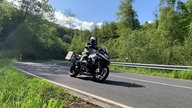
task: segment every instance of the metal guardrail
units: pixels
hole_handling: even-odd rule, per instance
[[[172,65],[166,65],[152,64],[147,64],[133,63],[118,62],[111,62],[111,65],[118,66],[134,67],[139,68],[146,68],[155,69],[170,70],[186,70],[192,68],[192,66],[186,66]]]

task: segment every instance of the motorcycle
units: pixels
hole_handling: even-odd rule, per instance
[[[106,80],[109,74],[109,67],[108,67],[110,64],[109,58],[109,54],[106,48],[103,45],[103,47],[94,53],[91,53],[86,60],[80,61],[82,55],[78,54],[74,52],[69,51],[65,59],[72,62],[72,65],[70,69],[69,74],[72,77],[76,77],[78,75],[83,75],[92,76],[94,81],[98,82],[102,82]]]

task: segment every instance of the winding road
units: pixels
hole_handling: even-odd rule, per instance
[[[78,76],[77,78],[73,78],[68,75],[69,70],[71,63],[64,61],[57,62],[22,62],[14,63],[13,65],[22,71],[26,73],[37,77],[46,79],[59,85],[80,93],[87,95],[91,98],[94,98],[98,100],[115,105],[115,107],[125,107],[130,108],[128,107],[141,108],[192,108],[192,81],[188,80],[184,80],[158,77],[143,75],[128,73],[123,73],[114,71],[110,71],[109,77],[107,79],[104,83],[99,83],[92,81],[92,78],[84,76]]]

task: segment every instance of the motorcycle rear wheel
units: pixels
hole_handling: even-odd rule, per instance
[[[95,74],[93,76],[94,81],[99,82],[104,82],[108,76],[109,74],[109,67],[107,66],[102,68],[100,73],[95,72]]]
[[[76,66],[71,66],[69,73],[70,76],[72,77],[76,77],[79,73],[78,69],[77,71],[75,67]]]

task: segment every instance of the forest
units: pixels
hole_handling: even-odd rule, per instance
[[[154,21],[150,24],[147,20],[145,24],[140,24],[137,14],[132,5],[135,0],[120,0],[119,11],[115,14],[118,18],[118,22],[103,22],[101,27],[96,24],[92,25],[92,30],[80,30],[72,28],[73,27],[68,28],[55,23],[54,10],[50,4],[49,6],[48,0],[41,0],[41,3],[37,0],[19,0],[21,5],[15,5],[5,0],[0,0],[0,58],[9,57],[18,58],[21,53],[24,59],[30,59],[34,60],[45,59],[56,59],[63,60],[68,51],[74,51],[80,53],[83,51],[85,45],[91,36],[97,37],[98,45],[100,48],[103,44],[108,48],[111,60],[125,62],[125,58],[127,58],[127,62],[134,63],[148,63],[159,64],[182,65],[192,65],[192,0],[186,0],[186,2],[179,0],[159,0],[159,8],[150,13],[154,15]]]

